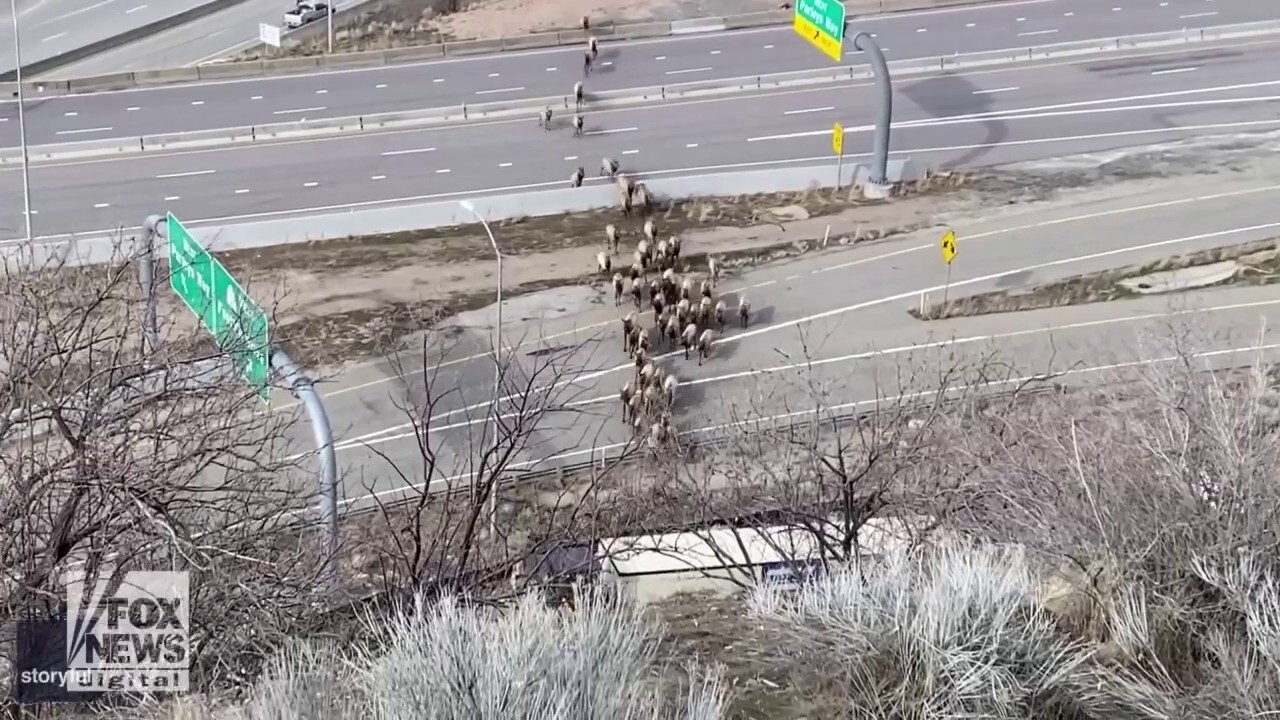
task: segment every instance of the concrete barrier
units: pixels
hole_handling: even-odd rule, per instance
[[[88,78],[69,80],[68,85],[70,92],[99,91],[125,89],[136,86],[133,73],[127,72]]]
[[[346,134],[395,127],[420,127],[526,116],[530,122],[544,107],[568,108],[573,100],[565,95],[546,98],[503,101],[362,116],[296,121],[251,127],[217,129],[153,137],[87,141],[31,147],[30,158],[40,160],[84,158],[161,149],[179,149],[237,143]],[[1280,34],[1280,20],[1190,31],[1180,31],[1007,50],[890,62],[891,74],[898,77],[1089,55],[1133,49]],[[658,101],[824,84],[874,77],[869,65],[680,83],[662,86],[593,93],[588,99],[593,109],[618,109]],[[0,148],[0,166],[16,164],[22,159],[17,148]]]
[[[699,33],[724,31],[726,27],[725,18],[715,17],[690,20],[674,21],[670,24],[670,35],[676,35],[695,34]]]
[[[318,67],[329,69],[356,68],[434,58],[446,55],[469,55],[545,47],[570,46],[584,43],[586,36],[580,29],[567,29],[513,38],[485,39],[423,44],[407,48],[310,56],[316,60],[317,66],[266,65],[260,60],[200,65],[200,77],[221,79],[264,75],[281,76]],[[988,4],[1008,0],[845,0],[849,15],[879,14],[933,7]],[[624,24],[605,23],[592,27],[591,34],[605,42],[668,36],[673,34],[672,26],[689,27],[688,23],[706,22],[697,20],[688,21]],[[792,12],[779,10],[710,19],[723,25],[720,29],[752,28],[791,23]],[[187,68],[151,71],[141,86],[191,82]],[[241,73],[231,68],[243,65],[249,68]],[[205,75],[204,68],[224,68]],[[324,25],[317,22],[311,30]],[[422,52],[404,54],[410,50]]]
[[[198,66],[199,77],[203,80],[216,80],[254,77],[263,76],[265,69],[264,63],[260,61],[242,63],[211,64]]]
[[[183,222],[202,243],[213,251],[258,247],[452,226],[474,222],[474,217],[453,199],[409,205],[317,214],[302,214],[246,223],[213,225],[196,221]],[[822,165],[677,177],[639,177],[659,199],[789,192],[833,186],[836,179],[835,161]],[[524,217],[537,217],[605,208],[616,204],[616,190],[608,182],[593,178],[581,188],[564,188],[503,195],[457,193],[458,198],[467,197],[481,214],[492,221]],[[35,251],[38,259],[65,255],[75,264],[90,264],[110,260],[113,237],[106,232],[38,239],[33,249],[24,243],[0,245],[0,253],[7,257],[18,253]],[[923,178],[925,167],[911,161],[891,160],[888,175],[897,182]],[[869,173],[868,167],[846,162],[840,181],[844,187]],[[138,228],[128,228],[125,233],[137,232]]]

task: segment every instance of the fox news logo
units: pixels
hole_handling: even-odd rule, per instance
[[[102,579],[88,587],[83,573],[67,574],[66,646],[67,668],[63,683],[68,692],[100,692],[118,690],[137,692],[185,692],[189,690],[191,657],[190,635],[190,589],[188,572],[129,571],[114,592],[108,592],[109,581]]]

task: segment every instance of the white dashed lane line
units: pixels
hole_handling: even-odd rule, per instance
[[[394,156],[416,154],[426,153],[435,151],[436,147],[432,147],[428,148],[423,148],[387,151],[380,154],[383,156]]]
[[[77,112],[71,111],[73,112],[65,112],[64,115],[66,117],[74,117],[78,116],[78,112]]]
[[[659,56],[655,57],[656,62],[657,61],[663,61],[667,59],[667,57],[665,56]]]
[[[164,201],[169,202],[171,202],[181,200],[181,196],[168,196],[164,198]]]
[[[253,96],[252,95],[251,100],[262,100],[264,96],[256,95],[258,96]]]
[[[273,111],[273,115],[280,115],[304,113],[325,111],[327,107],[322,106],[318,107],[314,107],[290,109],[285,110]]]
[[[1182,68],[1177,68],[1154,71],[1150,74],[1154,76],[1185,73],[1195,71],[1199,69],[1198,67],[1184,67]]]
[[[555,72],[559,69],[555,67],[548,67],[547,69],[546,67],[546,72]]]
[[[1021,88],[1017,86],[1009,86],[1011,87],[1006,87],[990,89],[984,89],[974,90],[973,94],[977,95],[994,94],[1016,91]]]
[[[110,207],[110,203],[98,203],[94,205],[95,210],[96,209],[102,209]]]
[[[329,93],[327,89],[319,89],[321,90],[316,90],[316,94],[320,95]]]
[[[387,88],[387,84],[383,83],[381,84],[377,84],[374,89],[383,89]]]
[[[303,184],[304,189],[305,188],[312,188],[317,187],[319,183],[317,182],[311,181],[313,182],[307,182]]]
[[[775,45],[769,44],[766,45],[764,45],[764,49],[773,49]]]
[[[502,93],[517,92],[527,90],[524,86],[514,87],[476,91],[476,95],[482,95]]]
[[[967,23],[965,27],[967,28],[971,28],[976,27],[976,23]]]
[[[686,148],[692,149],[693,148],[697,148],[699,145],[696,143],[689,143],[691,144],[686,144]]]
[[[72,135],[101,132],[107,132],[114,129],[111,127],[100,127],[96,128],[89,128],[73,130],[56,131],[56,135]]]
[[[126,112],[132,112],[140,110],[141,108],[137,106],[126,107]]]
[[[207,170],[203,170],[183,172],[162,174],[155,176],[158,179],[165,179],[191,177],[214,174],[216,170],[211,169]]]
[[[827,107],[812,108],[784,111],[783,115],[791,115],[806,114],[822,112],[833,111],[835,108],[831,106],[825,106]]]
[[[564,159],[567,161],[575,161],[579,159],[578,156],[566,156]]]
[[[371,177],[371,180],[376,181],[387,179],[385,175],[376,175]]]
[[[490,73],[489,72],[488,77],[493,78],[499,77],[501,73]]]
[[[446,174],[451,172],[451,169],[445,168],[446,169],[441,169],[435,170],[436,174]]]
[[[238,189],[234,191],[234,194],[246,194],[250,192],[250,190],[248,189]]]
[[[677,75],[711,71],[714,68],[708,67],[702,67],[700,68],[685,69],[679,70],[667,71],[665,75]]]
[[[1020,33],[1016,34],[1021,37],[1045,35],[1050,34],[1054,34],[1058,32],[1058,29],[1049,29],[1045,30],[1041,30]]]
[[[511,167],[513,164],[509,162],[504,162],[506,163],[500,163],[499,167],[502,168]]]
[[[637,149],[631,149],[633,150],[628,150],[622,151],[621,155],[629,155],[638,154],[639,150]]]
[[[192,101],[191,104],[193,106],[201,106],[205,104],[205,102],[201,100],[196,100],[198,101]]]
[[[66,32],[62,32],[46,38],[42,39],[42,42],[50,42],[66,36],[67,34]]]
[[[433,79],[433,83],[443,83],[445,79],[441,78],[435,78],[437,79]]]
[[[1179,16],[1179,19],[1190,19],[1197,18],[1215,16],[1219,13],[1213,10],[1212,12],[1205,12],[1182,15]]]
[[[713,55],[717,55],[721,54],[721,50],[711,50],[709,54]]]
[[[130,9],[126,11],[126,14],[131,14],[142,10],[147,8],[147,5],[141,5]]]

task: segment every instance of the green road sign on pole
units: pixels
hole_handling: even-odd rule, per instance
[[[211,333],[221,349],[231,357],[241,375],[266,399],[270,372],[270,354],[267,317],[218,260],[208,253],[182,225],[171,212],[166,216],[170,281],[171,288],[199,319],[203,327]]]
[[[842,62],[842,44],[846,17],[844,5],[837,0],[796,0],[794,8],[793,29],[835,62]]]

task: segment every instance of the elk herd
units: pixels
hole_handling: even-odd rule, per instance
[[[634,366],[634,373],[619,392],[624,422],[628,422],[639,435],[647,434],[650,444],[656,447],[675,440],[672,415],[679,383],[673,371],[659,364],[659,353],[674,354],[682,351],[686,361],[696,356],[699,367],[711,357],[718,333],[723,333],[730,321],[746,328],[750,321],[751,305],[745,293],[739,293],[732,302],[714,295],[720,270],[716,259],[708,256],[705,277],[689,272],[680,276],[682,247],[680,238],[674,235],[659,241],[657,224],[651,217],[645,221],[629,267],[615,271],[613,261],[619,252],[623,233],[614,223],[605,227],[606,250],[597,253],[597,271],[610,280],[616,308],[628,302],[634,307],[621,320],[623,349]],[[651,313],[649,323],[643,317]]]

